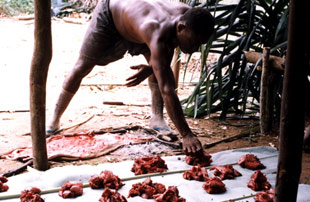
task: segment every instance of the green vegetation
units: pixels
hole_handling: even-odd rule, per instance
[[[34,12],[34,9],[33,0],[0,0],[0,16],[2,15],[9,16],[13,16],[21,14],[30,14]]]
[[[200,79],[191,95],[186,99],[182,101],[187,116],[199,117],[216,112],[220,112],[221,118],[225,119],[228,113],[245,113],[258,111],[259,107],[260,79],[261,72],[256,69],[257,65],[248,64],[244,56],[243,51],[252,50],[262,53],[262,48],[266,46],[271,47],[271,54],[276,55],[281,57],[285,54],[287,41],[288,19],[288,12],[289,0],[242,0],[235,4],[226,4],[221,0],[210,0],[205,3],[197,3],[193,1],[188,2],[193,6],[199,6],[208,8],[216,18],[216,30],[209,42],[201,47],[201,74]],[[275,93],[275,115],[279,114],[280,106],[281,82],[282,76],[279,76],[279,84],[276,88]],[[210,53],[218,54],[218,61],[213,64],[207,64],[206,59]]]

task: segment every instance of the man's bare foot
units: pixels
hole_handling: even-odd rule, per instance
[[[305,128],[304,141],[303,145],[304,149],[305,154],[306,153],[310,153],[310,124],[308,124],[308,126],[307,124]]]

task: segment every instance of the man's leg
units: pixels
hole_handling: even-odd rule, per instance
[[[164,105],[160,90],[159,89],[156,78],[155,79],[154,75],[151,75],[148,80],[149,87],[151,91],[152,107],[152,114],[150,122],[150,127],[156,130],[169,131],[171,131],[170,127],[168,125],[164,119],[163,115],[163,111]]]
[[[68,76],[64,81],[62,90],[59,96],[54,109],[52,117],[47,126],[47,133],[52,133],[56,132],[59,128],[60,124],[60,119],[70,102],[73,97],[79,88],[81,82],[84,77],[92,70],[95,65],[94,63],[82,58],[79,58],[70,74]]]

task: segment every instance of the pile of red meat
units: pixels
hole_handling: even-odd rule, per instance
[[[151,179],[150,178],[146,178],[142,183],[139,183],[133,184],[131,189],[130,189],[128,197],[140,196],[143,198],[148,199],[152,199],[155,194],[161,194],[165,192],[166,190],[165,186],[163,184],[157,183],[153,183]]]
[[[268,190],[271,188],[271,185],[267,180],[266,176],[259,170],[256,171],[256,172],[252,174],[250,181],[247,186],[253,190],[253,191],[257,191]]]
[[[194,155],[196,156],[186,156],[185,158],[185,162],[189,165],[195,165],[193,166],[200,165],[201,167],[205,167],[211,164],[212,160],[210,155],[204,152],[200,152],[196,154]]]
[[[167,190],[163,193],[161,194],[157,194],[153,196],[155,200],[155,201],[160,202],[185,202],[187,201],[183,198],[179,196],[179,191],[176,186],[169,186]]]
[[[164,160],[159,156],[157,155],[158,156],[150,157],[152,156],[147,156],[140,158],[135,159],[133,166],[131,170],[133,172],[137,175],[152,173],[156,173],[158,172],[163,173],[161,172],[166,172],[168,168],[167,167]]]
[[[257,193],[255,198],[254,199],[255,202],[273,202],[274,200],[274,190],[271,188],[270,190],[264,191]]]
[[[128,197],[141,196],[142,198],[149,199],[155,199],[155,201],[160,202],[184,202],[187,201],[183,198],[179,196],[179,192],[176,186],[169,186],[167,190],[165,186],[165,185],[158,183],[153,183],[151,179],[150,178],[146,178],[142,183],[139,183],[133,184],[131,189],[130,189]]]
[[[62,185],[61,189],[59,191],[58,195],[63,198],[74,198],[82,195],[83,193],[83,186],[82,182],[75,182],[67,181],[66,183]]]
[[[236,177],[241,176],[241,173],[234,169],[232,165],[213,166],[209,169],[214,171],[214,177],[210,177],[205,166],[209,165],[212,161],[210,154],[202,153],[194,157],[186,156],[185,159],[186,163],[193,165],[192,169],[184,172],[183,177],[184,179],[201,181],[205,182],[202,187],[208,194],[216,194],[225,192],[226,188],[222,180],[229,179],[233,179]],[[264,173],[257,169],[266,168],[254,154],[247,154],[242,156],[238,163],[241,167],[256,170],[251,177],[248,187],[255,191],[264,191],[256,194],[255,202],[273,202],[274,192]],[[133,184],[129,192],[128,197],[132,197],[139,196],[146,199],[153,199],[159,202],[185,202],[186,200],[179,196],[179,192],[176,186],[170,186],[166,189],[165,185],[158,183],[153,183],[150,178],[146,178],[142,183]],[[110,171],[104,170],[98,175],[91,176],[89,183],[90,187],[94,189],[104,188],[104,190],[99,201],[104,202],[114,201],[115,202],[127,202],[126,198],[116,191],[124,185],[119,177],[115,175]],[[167,171],[167,166],[164,160],[158,156],[151,157],[149,156],[136,159],[131,170],[136,175]],[[64,198],[73,198],[83,194],[83,184],[80,182],[73,182],[67,181],[61,188],[58,194]],[[41,190],[37,188],[31,188],[33,189],[21,191],[21,202],[45,202],[40,196]],[[8,178],[0,177],[0,192],[7,191],[9,187],[5,184]]]
[[[221,180],[230,179],[234,179],[235,177],[242,176],[242,174],[236,170],[234,169],[232,165],[224,165],[222,166],[213,166],[209,169],[211,170],[215,170],[214,173],[215,176],[219,176]]]
[[[207,169],[203,167],[202,169],[200,166],[200,165],[196,166],[193,166],[191,170],[188,170],[184,172],[183,177],[184,179],[191,180],[201,181],[205,181],[209,178],[208,174]]]
[[[21,202],[44,202],[44,201],[41,197],[40,195],[41,191],[39,188],[34,187],[29,190],[24,190],[21,192],[20,201]]]
[[[243,156],[242,156],[238,162],[239,165],[243,168],[247,168],[253,170],[262,169],[266,168],[265,167],[255,155],[251,154],[247,154]]]
[[[127,199],[123,196],[117,192],[112,190],[108,188],[105,188],[103,192],[100,199],[99,198],[99,202],[127,202]]]
[[[0,176],[0,192],[4,192],[8,190],[9,188],[7,184],[4,184],[9,180],[4,176]]]
[[[119,189],[124,185],[121,181],[119,177],[115,175],[110,171],[106,170],[103,171],[99,174],[101,175],[93,175],[89,181],[89,183],[90,187],[94,189],[107,188],[114,189],[118,190]]]
[[[215,194],[224,193],[226,190],[225,184],[218,178],[216,177],[212,177],[207,179],[205,184],[203,184],[203,188],[207,193],[211,194]]]

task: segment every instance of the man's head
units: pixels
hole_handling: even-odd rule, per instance
[[[200,45],[207,42],[212,34],[214,30],[214,24],[215,26],[214,18],[207,9],[201,8],[191,8],[184,13],[181,17],[179,21],[176,26],[178,44],[183,52],[188,53],[192,53],[197,50]]]

